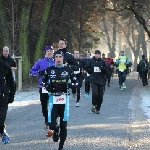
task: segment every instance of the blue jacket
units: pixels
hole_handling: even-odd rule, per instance
[[[39,80],[38,78],[39,86],[39,88],[42,88],[42,82],[43,76],[38,74],[40,73],[38,72],[41,71],[46,70],[48,67],[56,65],[55,64],[55,62],[53,58],[49,58],[45,57],[46,58],[40,59],[36,62],[35,63],[31,69],[30,71],[30,75],[36,76],[39,75]]]

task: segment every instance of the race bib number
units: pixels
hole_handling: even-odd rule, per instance
[[[123,69],[119,69],[119,71],[123,72],[125,70]]]
[[[121,59],[120,62],[125,63],[127,61],[125,59]]]
[[[79,74],[80,72],[80,67],[78,71],[74,71],[74,74]]]
[[[60,96],[53,96],[53,104],[66,104],[66,95],[62,95]]]
[[[98,67],[94,67],[94,72],[101,72],[100,68]]]
[[[42,93],[48,93],[48,92],[43,86],[42,91]]]

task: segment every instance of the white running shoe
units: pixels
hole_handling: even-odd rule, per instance
[[[79,102],[76,102],[76,107],[79,107]]]
[[[72,94],[72,98],[75,98],[76,96],[76,94]]]

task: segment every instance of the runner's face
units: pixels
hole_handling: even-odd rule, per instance
[[[53,50],[49,50],[51,49],[47,50],[45,55],[49,58],[52,58],[53,56]]]
[[[111,55],[109,54],[106,56],[109,58],[111,58]]]
[[[55,61],[56,65],[60,66],[61,65],[63,64],[63,56],[60,54],[56,54],[55,57]]]
[[[78,59],[79,57],[79,51],[74,51],[74,58]]]
[[[65,41],[61,40],[60,39],[58,46],[59,44],[59,49],[63,49],[66,48],[67,44],[66,46]]]
[[[100,58],[100,54],[96,53],[95,56],[96,59]]]
[[[9,50],[7,49],[3,49],[3,55],[4,57],[8,57],[9,54]]]
[[[90,53],[87,53],[87,58],[90,58]]]
[[[120,55],[123,56],[124,54],[123,50],[122,52],[121,50]]]

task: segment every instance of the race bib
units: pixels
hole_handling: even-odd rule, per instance
[[[66,104],[66,95],[62,95],[60,96],[53,96],[53,104]]]
[[[80,72],[80,67],[78,71],[74,71],[74,74],[79,74]]]
[[[94,67],[94,72],[101,72],[100,68],[98,67]]]
[[[48,92],[43,86],[42,89],[42,93],[48,93]]]
[[[123,69],[119,69],[119,71],[123,72],[125,70]]]
[[[120,62],[125,63],[127,61],[125,59],[121,59]]]

